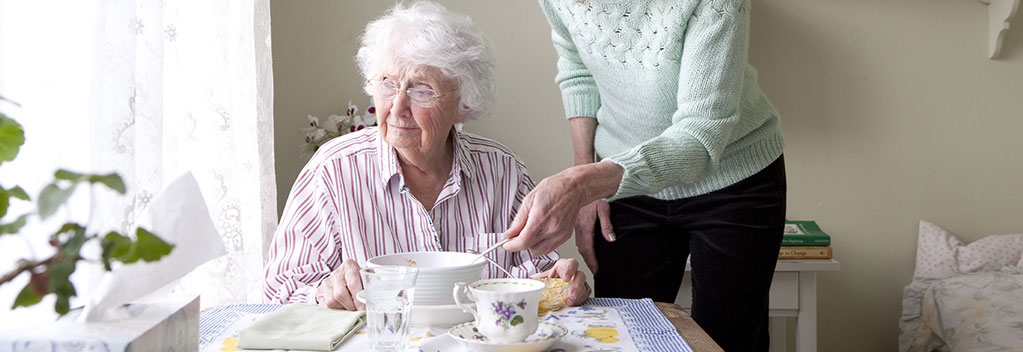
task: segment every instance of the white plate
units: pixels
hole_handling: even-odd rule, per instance
[[[556,324],[545,322],[539,322],[537,331],[523,342],[503,343],[489,342],[485,336],[473,331],[473,322],[459,324],[453,327],[449,330],[448,334],[452,338],[460,343],[466,349],[470,351],[491,352],[509,352],[514,351],[531,352],[544,351],[558,341],[568,333],[566,328]]]
[[[463,311],[458,305],[417,305],[413,304],[410,324],[415,327],[439,328],[446,329],[450,328],[454,325],[472,321],[474,317],[469,313]],[[363,296],[364,290],[356,294],[356,299],[365,304],[365,299]]]
[[[470,313],[464,312],[458,305],[413,305],[412,310],[411,322],[412,326],[418,327],[441,328],[446,329],[458,324],[469,322],[473,321],[473,317]]]

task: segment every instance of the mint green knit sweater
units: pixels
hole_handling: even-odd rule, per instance
[[[762,170],[782,154],[783,143],[778,114],[758,86],[756,72],[747,62],[750,0],[657,0],[639,1],[589,0],[582,4],[575,0],[538,0],[552,28],[552,40],[559,56],[556,80],[561,89],[567,117],[597,118],[594,146],[598,159],[611,161],[625,168],[624,177],[613,199],[644,194],[667,200],[697,196],[727,187]]]

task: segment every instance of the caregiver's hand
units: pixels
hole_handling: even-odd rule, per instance
[[[552,252],[570,238],[578,211],[585,203],[577,187],[571,187],[572,183],[571,179],[565,176],[563,171],[542,180],[525,198],[509,229],[505,232],[505,236],[514,238],[502,246],[506,251],[518,251],[528,249],[535,255],[542,255]]]
[[[342,265],[329,274],[328,277],[322,280],[316,291],[316,298],[319,305],[334,309],[342,309],[351,311],[358,310],[365,310],[365,305],[355,299],[355,295],[363,289],[358,263],[351,259],[343,261]]]
[[[616,238],[614,234],[610,216],[610,207],[607,201],[603,200],[597,200],[585,206],[580,210],[575,227],[575,241],[578,250],[584,261],[592,273],[596,274],[598,269],[598,264],[594,249],[593,241],[594,227],[599,218],[600,228],[600,232],[608,242],[614,242]]]
[[[570,237],[579,212],[582,207],[596,200],[613,195],[616,191],[625,171],[616,164],[605,161],[571,167],[544,179],[525,197],[509,229],[505,232],[505,236],[513,239],[503,245],[504,250],[512,252],[528,249],[535,255],[543,255],[553,251]]]

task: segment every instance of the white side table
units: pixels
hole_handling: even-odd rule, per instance
[[[770,328],[771,332],[771,352],[786,352],[787,333],[785,321],[785,317],[794,317],[796,321],[796,352],[817,352],[817,272],[840,271],[840,263],[834,259],[823,260],[779,260],[775,272],[770,293],[769,314],[771,318]],[[692,307],[690,267],[687,261],[685,277],[675,303],[687,309]]]

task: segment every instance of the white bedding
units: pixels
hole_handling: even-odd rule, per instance
[[[967,245],[951,234],[932,223],[921,220],[914,280],[904,289],[902,315],[900,322],[899,350],[903,352],[956,351],[1023,351],[1023,271],[1020,267],[1023,251],[1023,234],[988,236]]]

